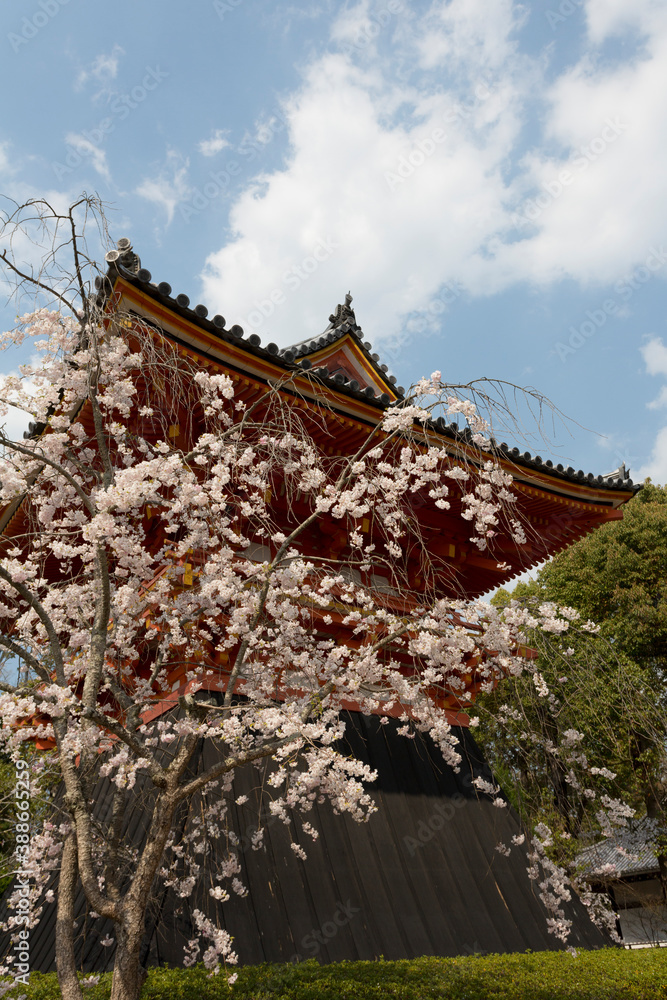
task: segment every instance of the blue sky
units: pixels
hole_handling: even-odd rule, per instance
[[[663,0],[551,0],[520,4],[504,0],[362,0],[358,2],[259,0],[134,1],[18,0],[2,5],[0,73],[5,97],[0,123],[0,192],[18,201],[43,195],[64,206],[84,190],[103,197],[114,239],[127,235],[155,279],[281,346],[321,332],[333,308],[351,289],[358,322],[404,386],[438,368],[451,383],[490,376],[538,388],[572,421],[548,429],[549,445],[529,437],[528,449],[598,474],[626,462],[634,478],[667,482],[667,203],[664,172],[667,159],[667,6]],[[10,304],[0,312],[6,329],[15,311]]]

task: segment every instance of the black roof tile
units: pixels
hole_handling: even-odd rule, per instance
[[[618,830],[614,836],[594,844],[582,850],[576,857],[577,867],[592,881],[613,881],[614,879],[651,873],[659,874],[659,864],[657,859],[655,839],[659,831],[658,823],[645,817],[640,820],[630,822],[627,828]],[[606,866],[613,866],[615,871],[605,870]]]

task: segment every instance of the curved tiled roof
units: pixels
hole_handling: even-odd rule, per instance
[[[545,472],[571,482],[590,485],[597,488],[632,490],[636,492],[641,488],[641,484],[634,484],[625,468],[624,464],[612,473],[597,476],[592,473],[586,473],[582,470],[575,470],[572,466],[566,467],[562,464],[555,464],[550,460],[544,460],[539,456],[533,456],[528,452],[522,452],[517,448],[511,448],[504,442],[499,446],[495,445],[497,452],[505,455],[516,464]]]
[[[641,820],[631,823],[629,827],[618,832],[616,836],[592,845],[579,852],[576,858],[577,864],[581,871],[592,880],[604,878],[610,880],[627,876],[660,872],[655,850],[654,839],[658,831],[657,822],[646,817]],[[613,866],[615,871],[602,871],[608,866]]]
[[[363,332],[356,322],[354,311],[350,308],[351,296],[329,317],[329,324],[320,336],[303,340],[282,349],[272,342],[263,346],[260,336],[254,333],[246,336],[242,326],[236,325],[227,328],[225,318],[218,314],[209,319],[207,307],[202,304],[191,306],[189,297],[183,293],[173,294],[172,287],[166,282],[153,283],[151,272],[142,267],[128,239],[118,241],[119,250],[110,252],[106,258],[109,267],[106,279],[98,278],[95,283],[101,299],[108,295],[117,275],[167,308],[222,340],[240,346],[250,355],[267,360],[287,371],[307,370],[312,377],[335,392],[355,398],[381,410],[393,403],[389,393],[377,393],[370,385],[363,389],[359,383],[340,372],[333,374],[324,366],[314,367],[309,356],[351,333],[380,380],[390,384],[399,402],[406,396],[403,386],[394,386],[395,377],[387,374],[388,368],[372,350],[371,344],[363,339]],[[518,468],[540,472],[568,483],[613,491],[636,491],[641,487],[634,484],[623,466],[608,475],[597,475],[561,465],[508,445],[492,441],[492,451]],[[449,424],[441,417],[429,423],[430,429],[451,440],[472,444],[472,437],[468,428],[461,429],[456,423]]]
[[[320,381],[327,384],[335,391],[347,394],[383,409],[391,403],[391,397],[386,393],[377,393],[370,387],[362,389],[359,384],[339,373],[331,376],[326,367],[313,368],[308,356],[326,344],[342,338],[351,329],[342,327],[318,338],[282,349],[272,342],[262,346],[261,338],[256,334],[245,335],[243,328],[236,324],[227,329],[225,318],[218,314],[209,319],[207,307],[201,304],[192,307],[188,296],[184,294],[173,295],[171,286],[167,282],[153,283],[151,273],[143,267],[134,272],[125,267],[118,261],[113,261],[106,276],[113,284],[115,273],[175,313],[184,317],[222,340],[242,346],[248,354],[268,360],[288,371],[307,370]],[[376,362],[375,356],[369,353],[370,344],[361,343],[362,349],[382,379],[388,382],[394,377],[388,377]],[[103,298],[110,289],[106,288],[104,279],[98,278],[95,284]],[[403,395],[402,386],[395,390],[399,396]]]
[[[284,349],[281,354],[289,353],[295,359],[304,358],[342,339],[348,334],[355,337],[367,360],[374,369],[378,377],[392,384],[397,395],[402,399],[405,395],[405,389],[401,386],[396,386],[397,378],[389,373],[387,365],[381,362],[380,356],[374,352],[371,343],[365,340],[363,331],[356,321],[355,314],[351,307],[352,297],[348,291],[344,305],[337,306],[336,310],[329,318],[329,324],[319,337],[305,339]],[[325,378],[328,374],[326,368],[322,369]]]

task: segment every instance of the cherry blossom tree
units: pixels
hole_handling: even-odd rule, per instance
[[[415,728],[431,735],[449,765],[459,766],[457,743],[443,706],[446,695],[463,694],[470,662],[489,691],[502,677],[533,669],[518,654],[527,626],[563,634],[570,620],[551,604],[534,611],[494,608],[451,597],[451,581],[439,579],[420,536],[418,509],[425,501],[444,511],[459,510],[475,544],[484,551],[500,533],[524,541],[508,473],[489,457],[488,426],[468,393],[454,392],[436,371],[399,404],[387,408],[353,454],[330,454],[320,443],[327,430],[327,406],[314,381],[304,408],[295,376],[269,385],[259,401],[245,407],[230,377],[185,359],[159,330],[113,309],[86,246],[83,225],[101,206],[86,197],[63,213],[44,202],[22,206],[4,220],[1,256],[8,274],[36,293],[36,301],[4,338],[5,345],[32,345],[33,359],[0,384],[1,407],[15,406],[32,416],[30,436],[20,441],[1,435],[0,647],[17,659],[18,679],[2,681],[0,701],[3,751],[23,763],[26,746],[45,749],[29,755],[33,788],[56,766],[63,788],[52,815],[20,851],[21,868],[31,873],[29,918],[17,903],[9,927],[35,926],[47,906],[57,906],[57,968],[63,998],[79,999],[73,926],[75,892],[82,885],[90,910],[116,927],[112,1000],[137,1000],[143,979],[140,958],[147,909],[156,891],[168,884],[188,900],[201,873],[195,843],[223,840],[236,772],[256,761],[270,760],[271,814],[286,822],[296,814],[306,835],[318,836],[308,818],[317,799],[363,823],[374,812],[371,769],[339,752],[344,706],[353,704],[362,712],[399,711],[406,737]],[[191,914],[199,935],[189,943],[185,962],[201,959],[213,973],[236,960],[230,936],[202,908]],[[530,860],[558,935],[568,933],[561,905],[568,892],[561,872],[546,858],[547,831],[533,841]],[[217,903],[245,890],[233,846],[211,878],[209,897]],[[431,430],[435,415],[459,416],[470,428],[466,453],[452,454]],[[344,534],[344,542],[335,561],[318,552],[311,540],[318,525]],[[179,835],[178,809],[198,795],[202,803],[187,841]],[[113,809],[101,820],[91,792],[101,777],[111,785]],[[141,807],[144,820],[140,844],[125,841],[127,813]],[[195,774],[189,765],[201,740],[215,748],[214,763]],[[28,235],[41,247],[39,262],[25,265]],[[418,560],[424,580],[417,591],[408,570]],[[188,423],[178,441],[169,431]],[[94,276],[100,279],[102,294],[91,291]],[[482,792],[503,799],[493,785]]]

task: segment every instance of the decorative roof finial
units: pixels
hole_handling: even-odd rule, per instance
[[[344,304],[338,304],[334,312],[330,315],[329,320],[330,324],[334,327],[341,325],[345,322],[351,322],[356,325],[356,319],[354,311],[351,307],[352,299],[351,293],[349,291],[345,296]]]
[[[626,471],[625,462],[623,462],[617,469],[610,473],[602,475],[601,477],[604,481],[613,482],[617,480],[625,481],[629,479],[629,470]]]
[[[110,265],[119,263],[127,270],[135,274],[141,269],[141,263],[140,259],[133,249],[129,238],[123,237],[117,241],[117,250],[111,250],[105,256],[105,261]]]

